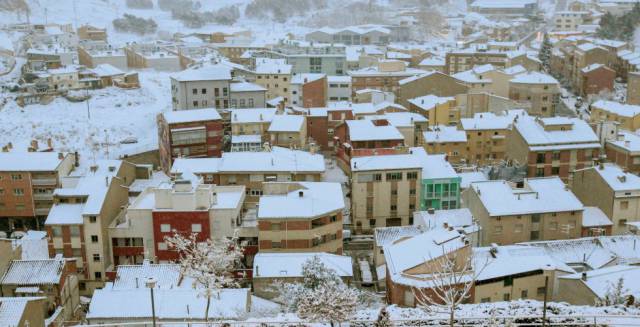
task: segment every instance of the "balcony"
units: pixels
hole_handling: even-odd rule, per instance
[[[35,210],[35,214],[38,216],[44,216],[49,214],[50,208],[36,208]]]
[[[38,178],[40,179],[32,179],[32,185],[37,186],[56,186],[57,184],[57,179],[53,178],[47,179],[42,179]]]
[[[34,200],[39,201],[52,201],[53,199],[53,193],[34,193],[33,196]]]

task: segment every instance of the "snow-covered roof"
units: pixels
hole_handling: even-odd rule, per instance
[[[434,108],[438,105],[442,105],[454,100],[454,97],[441,97],[433,95],[428,95],[410,99],[407,101],[421,109],[426,111],[430,110]]]
[[[376,125],[370,120],[348,120],[344,123],[348,124],[349,136],[350,141],[362,141],[385,140],[404,140],[404,136],[399,132],[397,128],[391,125],[384,125],[380,126]]]
[[[415,123],[420,123],[427,122],[428,119],[421,115],[417,113],[409,112],[391,112],[378,115],[369,115],[362,117],[366,120],[374,120],[383,119],[388,121],[392,125],[396,127],[411,127],[415,126]]]
[[[365,25],[357,25],[344,27],[340,28],[328,27],[323,27],[314,31],[311,31],[311,33],[316,32],[320,32],[333,35],[334,34],[348,32],[361,35],[366,34],[372,32],[377,32],[385,34],[389,34],[392,32],[388,28],[383,25],[367,24]]]
[[[600,148],[599,140],[595,133],[588,123],[583,120],[576,118],[557,117],[543,118],[534,118],[530,116],[519,116],[514,125],[515,129],[519,132],[532,151],[540,150],[538,151],[559,149],[566,145],[572,147],[576,147],[580,144],[590,148]]]
[[[59,154],[55,152],[0,152],[0,171],[8,172],[31,171],[35,172],[44,171],[53,171],[57,169],[63,160],[59,159]],[[64,154],[65,158],[68,154]]]
[[[588,237],[588,238],[548,241],[522,243],[522,244],[540,247],[544,248],[547,253],[557,259],[569,265],[581,264],[585,264],[592,269],[596,269],[609,264],[616,259],[616,255],[608,249],[602,246],[599,238]]]
[[[445,59],[437,57],[432,57],[430,58],[426,58],[421,61],[418,65],[419,66],[444,66],[445,64]]]
[[[582,226],[587,228],[591,227],[612,226],[613,224],[607,216],[601,209],[597,207],[585,206],[584,208],[583,215]]]
[[[640,267],[623,265],[615,265],[617,266],[608,267],[584,272],[561,276],[558,278],[563,279],[577,280],[582,283],[587,287],[599,298],[604,298],[615,286],[619,279],[623,279],[623,283],[624,287],[622,296],[632,295],[637,298],[640,294]],[[586,280],[583,280],[583,274],[586,274]]]
[[[539,270],[558,270],[571,273],[576,272],[564,263],[555,259],[549,255],[541,248],[531,246],[515,245],[509,245],[505,246],[496,246],[493,252],[491,247],[474,248],[474,267],[478,272],[477,281],[481,282],[487,280],[509,276],[522,273],[531,272]]]
[[[501,180],[472,183],[472,187],[490,216],[503,216],[542,213],[577,211],[583,210],[583,205],[578,199],[565,185],[559,177],[555,177],[535,178],[525,179],[525,184],[523,188],[514,188],[505,181]]]
[[[312,154],[308,152],[278,147],[272,147],[271,152],[224,152],[221,158],[177,158],[172,167],[172,172],[179,172],[190,171],[197,174],[208,173],[259,172],[286,172],[290,173],[303,172],[316,172],[320,173],[325,171],[324,157],[320,154]]]
[[[405,271],[418,266],[430,260],[436,259],[444,255],[455,251],[467,246],[463,236],[458,231],[445,229],[433,229],[414,236],[400,239],[383,247],[386,263],[392,278],[396,275],[402,275]]]
[[[260,252],[254,256],[253,265],[253,278],[302,277],[302,268],[305,263],[314,257],[318,257],[323,264],[328,268],[334,270],[339,277],[353,277],[353,271],[352,258],[349,256],[338,255],[321,252],[295,253],[268,253]]]
[[[276,113],[277,109],[273,108],[253,108],[249,109],[235,109],[231,110],[231,123],[263,123],[270,122],[273,118]]]
[[[342,210],[345,206],[341,185],[339,183],[325,182],[300,182],[296,184],[301,187],[283,194],[264,195],[260,197],[257,216],[260,219],[297,218],[313,218]]]
[[[220,115],[216,109],[210,108],[212,109],[198,109],[190,110],[168,111],[163,113],[163,115],[168,124],[175,124],[184,123],[205,121],[216,120],[220,120],[222,119]]]
[[[584,73],[588,73],[601,68],[605,68],[607,67],[602,64],[597,63],[591,64],[581,69],[581,72]]]
[[[83,218],[82,214],[84,209],[84,203],[59,203],[53,205],[50,210],[45,221],[45,225],[79,225],[83,224]]]
[[[414,225],[410,225],[406,226],[380,227],[374,229],[374,238],[376,246],[381,247],[392,243],[402,238],[407,237],[418,235],[424,232],[424,230],[418,226]]]
[[[497,115],[491,112],[475,113],[473,118],[464,118],[460,119],[461,124],[462,128],[466,131],[473,130],[503,130],[510,129],[512,123],[513,123],[515,116],[523,111],[513,110],[504,115]]]
[[[91,69],[94,73],[100,77],[111,76],[124,75],[125,73],[121,70],[107,63],[103,63],[105,64],[100,64],[95,67],[95,68]]]
[[[626,117],[634,117],[640,114],[640,106],[604,100],[599,100],[590,105],[594,109],[598,109],[621,116]]]
[[[418,161],[422,164],[422,180],[431,179],[459,179],[459,177],[449,162],[448,162],[445,154],[427,154],[423,147],[413,147],[411,150],[411,154],[416,157]]]
[[[26,260],[49,259],[48,244],[48,237],[46,231],[39,231],[29,230],[24,236],[17,241],[20,245],[22,250],[21,259]]]
[[[65,265],[65,260],[59,257],[51,259],[27,260],[13,260],[7,269],[1,283],[3,285],[51,285],[60,283],[60,281]]]
[[[423,166],[418,157],[411,154],[394,154],[392,155],[385,155],[369,156],[355,157],[351,158],[351,171],[355,172],[362,171],[391,170],[412,169],[421,169]]]
[[[526,72],[527,71],[526,68],[521,65],[517,65],[513,66],[503,69],[503,72],[509,75],[514,75]]]
[[[150,319],[152,315],[149,291],[146,287],[138,289],[114,290],[106,287],[94,291],[86,318],[90,321],[94,319],[126,320],[134,318],[141,318]],[[197,289],[177,289],[158,289],[154,291],[155,312],[157,319],[165,320],[204,319],[207,302],[207,298],[199,295],[203,292]],[[211,299],[208,317],[212,319],[229,319],[238,318],[249,312],[249,303],[250,289],[220,289]]]
[[[468,208],[458,208],[460,209],[438,210],[434,210],[432,214],[428,211],[415,211],[413,214],[415,225],[420,226],[425,230],[428,230],[445,228],[444,225],[458,229],[462,229],[466,233],[477,231],[477,227],[473,220],[473,216],[471,212]]]
[[[232,135],[231,138],[231,144],[248,143],[261,143],[262,141],[262,136],[260,135]]]
[[[292,66],[286,63],[286,59],[257,58],[256,57],[255,67],[256,65],[255,72],[258,74],[291,74]]]
[[[41,299],[46,299],[43,297],[0,297],[0,326],[20,326],[21,322],[26,310],[28,302]],[[26,318],[25,321],[29,321]]]
[[[326,74],[318,73],[298,73],[300,74],[295,74],[291,79],[291,84],[304,84],[313,82],[321,79],[326,77],[327,75]]]
[[[632,173],[624,171],[621,167],[613,163],[605,163],[601,169],[601,166],[585,168],[586,169],[591,169],[597,172],[605,182],[614,192],[625,191],[635,191],[640,190],[640,177]]]
[[[454,143],[459,142],[463,143],[467,141],[467,136],[464,130],[459,130],[454,126],[437,125],[430,127],[430,130],[423,132],[423,136],[426,143]]]
[[[630,152],[640,152],[640,136],[634,133],[627,131],[621,130],[618,134],[618,139],[614,140],[608,140],[607,143],[623,149]]]
[[[209,65],[202,67],[196,67],[185,70],[171,75],[171,78],[175,80],[180,82],[195,81],[204,81],[227,80],[231,80],[231,68],[227,66],[223,65]]]
[[[275,115],[271,121],[271,124],[269,125],[268,132],[300,132],[304,125],[305,121],[305,117],[301,115]]]
[[[351,76],[345,75],[327,75],[327,79],[328,83],[351,83]]]
[[[459,172],[457,176],[461,177],[460,187],[461,189],[465,189],[469,187],[472,183],[476,182],[487,181],[489,180],[487,176],[483,172],[479,171],[471,171],[469,172]]]
[[[258,92],[267,91],[267,89],[257,84],[246,82],[236,82],[230,84],[230,91],[233,92]]]
[[[516,76],[510,80],[511,83],[526,84],[558,84],[558,82],[555,78],[550,75],[543,73],[533,71],[531,72],[523,73]]]
[[[181,275],[179,264],[152,264],[145,260],[142,265],[121,265],[117,266],[116,278],[113,283],[112,290],[145,289],[145,281],[152,277],[157,283],[155,288],[162,289],[168,289],[177,288],[180,284]],[[189,284],[185,287],[193,287],[189,283],[182,282],[182,285]]]
[[[380,70],[377,66],[372,66],[350,71],[349,70],[348,74],[353,77],[384,76],[402,77],[406,77],[428,73],[427,71],[420,69],[413,68],[407,67],[403,70],[393,71]]]
[[[477,0],[470,4],[472,8],[499,9],[499,8],[512,9],[519,9],[524,8],[528,5],[534,4],[537,2],[534,0]]]
[[[399,81],[398,82],[399,85],[404,85],[423,78],[438,73],[434,71],[427,71],[426,73],[414,75],[403,79]]]

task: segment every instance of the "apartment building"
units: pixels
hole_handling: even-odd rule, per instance
[[[235,109],[230,111],[231,129],[231,135],[258,135],[265,142],[269,141],[268,129],[273,119],[277,113],[277,109],[273,108],[250,109],[252,110]]]
[[[391,42],[399,42],[408,41],[408,33],[403,26],[397,25],[377,25],[369,24],[367,25],[350,26],[342,28],[338,28],[324,27],[306,34],[305,37],[306,41],[325,43],[339,43],[347,45],[387,45]]]
[[[302,115],[287,115],[284,114],[280,115],[274,115],[267,131],[269,137],[268,139],[271,146],[276,146],[290,148],[304,148],[307,144],[307,126],[306,117]]]
[[[170,71],[168,72],[179,71],[182,69],[179,56],[175,53],[166,49],[158,44],[152,43],[134,43],[126,46],[124,49],[127,59],[127,64],[129,67],[138,69],[149,68],[161,71]]]
[[[596,95],[602,92],[610,92],[614,91],[614,83],[616,76],[616,71],[602,64],[592,64],[581,69],[581,77],[580,77],[578,93],[585,97],[589,95]]]
[[[472,69],[476,66],[482,66],[480,65],[490,64],[497,68],[506,68],[508,59],[507,56],[507,52],[497,51],[489,51],[485,49],[476,47],[472,47],[465,49],[452,51],[446,53],[445,60],[445,73],[451,75]]]
[[[337,254],[342,254],[343,247],[342,236],[342,212],[345,208],[344,197],[340,183],[316,182],[289,182],[285,183],[271,182],[263,184],[263,194],[260,198],[257,210],[259,252],[327,252]]]
[[[397,102],[406,107],[410,107],[409,100],[430,95],[440,97],[452,97],[459,94],[467,94],[470,89],[458,80],[446,74],[439,72],[429,72],[427,73],[406,78],[399,81],[399,88],[397,94]]]
[[[436,125],[430,127],[429,130],[423,132],[423,148],[430,154],[445,154],[450,162],[455,164],[460,163],[466,163],[468,156],[467,136],[464,130],[460,130],[455,126]]]
[[[26,153],[8,152],[1,152],[0,157],[0,230],[7,232],[18,230],[41,229],[53,203],[53,194],[55,189],[61,186],[61,179],[72,171],[76,162],[76,155],[64,153],[48,152],[30,152]]]
[[[66,258],[74,258],[78,267],[79,289],[82,295],[92,294],[94,289],[103,287],[106,280],[106,271],[112,264],[110,252],[110,245],[107,228],[128,202],[128,187],[133,183],[137,176],[145,174],[145,167],[139,170],[134,164],[117,160],[100,160],[86,169],[78,169],[66,178],[62,188],[57,188],[54,193],[54,205],[48,214],[45,226],[49,239],[48,245],[50,257],[60,253]],[[149,174],[148,167],[146,173]]]
[[[291,84],[291,93],[290,97],[292,105],[306,108],[317,107],[325,107],[328,99],[328,89],[327,76],[324,74],[315,74],[305,73],[303,74],[296,74],[292,77]]]
[[[599,139],[589,125],[581,119],[564,117],[536,118],[526,115],[519,115],[514,121],[511,135],[507,139],[507,146],[506,159],[521,165],[526,165],[527,177],[559,176],[565,181],[569,180],[571,171],[588,167],[593,165],[593,158],[597,158],[600,153],[601,147]]]
[[[460,119],[460,113],[457,107],[457,103],[455,97],[441,97],[433,95],[427,95],[416,98],[408,99],[408,109],[412,112],[417,113],[427,118],[431,126],[440,125],[456,125]]]
[[[287,64],[292,65],[292,73],[296,74],[303,73],[319,73],[329,75],[344,75],[346,72],[346,49],[343,45],[308,43],[293,41],[287,41],[286,43],[280,44],[272,51],[264,51],[254,52],[251,56],[258,57],[264,57],[276,59],[285,59]]]
[[[364,156],[351,159],[351,217],[356,233],[372,233],[375,227],[404,226],[413,224],[413,213],[420,205],[420,200],[423,163],[414,154],[395,154],[391,155]]]
[[[535,115],[546,117],[550,117],[555,116],[560,94],[560,86],[558,81],[551,76],[543,73],[535,72],[519,74],[509,81],[509,98],[519,103],[524,103],[528,105],[528,114]]]
[[[246,82],[234,82],[229,85],[230,93],[230,104],[231,108],[264,108],[267,104],[267,96],[266,98],[267,89],[257,84]]]
[[[79,64],[83,65],[90,68],[94,68],[101,64],[109,64],[121,70],[126,71],[128,67],[126,54],[122,48],[116,48],[104,41],[94,41],[90,42],[83,42],[77,49]]]
[[[161,166],[167,171],[169,170],[173,161],[178,157],[219,157],[223,149],[223,129],[222,118],[216,109],[196,109],[192,110],[174,111],[160,113],[157,117],[159,147],[159,151]]]
[[[604,100],[598,100],[590,105],[591,112],[590,115],[590,122],[593,124],[604,122],[615,122],[619,128],[627,130],[634,131],[640,128],[640,105],[634,105]]]
[[[196,232],[196,239],[201,242],[211,239],[217,239],[234,236],[234,231],[242,225],[241,214],[245,196],[245,188],[241,186],[219,186],[203,183],[202,177],[197,177],[190,172],[176,173],[173,179],[145,189],[126,209],[121,215],[108,226],[108,239],[112,254],[114,266],[130,264],[140,264],[146,259],[156,263],[167,263],[178,259],[178,253],[167,245],[164,238],[176,234],[188,236]]]
[[[338,164],[346,171],[348,171],[350,159],[355,157],[382,154],[396,153],[398,148],[404,147],[404,135],[399,132],[397,128],[390,124],[388,120],[382,119],[376,120],[348,120],[336,128],[334,132],[334,139],[336,140]]]
[[[334,102],[341,101],[351,101],[352,91],[351,76],[339,76],[331,75],[327,77],[327,95],[328,101]]]
[[[583,213],[583,205],[580,201],[563,182],[559,177],[553,177],[525,179],[520,187],[501,180],[472,183],[470,188],[464,191],[463,196],[465,204],[470,210],[482,228],[480,240],[482,245],[488,245],[494,243],[501,245],[507,245],[522,242],[541,240],[567,239],[580,237],[581,233]]]
[[[456,209],[460,208],[460,189],[461,179],[451,165],[447,160],[446,155],[440,154],[427,154],[423,148],[412,148],[411,151],[423,165],[421,181],[420,204],[420,210],[426,210],[430,209],[439,210]]]
[[[429,294],[430,289],[434,287],[434,281],[438,274],[443,274],[442,269],[438,268],[442,260],[451,260],[453,267],[457,273],[464,274],[465,264],[471,255],[472,249],[469,241],[459,231],[439,228],[427,231],[418,235],[402,238],[383,247],[386,264],[386,297],[387,303],[400,306],[413,307],[419,304],[421,300],[429,302],[429,299],[419,298],[422,292]],[[467,303],[472,303],[475,289],[471,288],[469,298],[463,301]],[[474,271],[468,271],[470,277]],[[455,287],[460,285],[450,285]]]
[[[525,16],[536,16],[538,9],[538,2],[534,0],[527,0],[512,2],[514,1],[490,0],[476,0],[470,3],[470,9],[471,11],[486,15],[503,17],[508,16],[514,17]]]
[[[78,279],[75,274],[75,262],[66,260],[61,255],[51,259],[25,260],[13,260],[10,264],[6,272],[0,282],[1,293],[5,296],[39,298],[45,299],[47,313],[55,310],[59,307],[65,308],[59,314],[66,320],[74,319],[75,311],[79,304]],[[26,326],[29,326],[28,321]]]
[[[267,89],[266,98],[269,100],[282,97],[285,103],[288,105],[291,93],[292,65],[286,63],[286,59],[255,58],[255,67],[254,71],[255,75],[253,82]]]
[[[612,229],[613,235],[620,235],[628,232],[628,223],[640,221],[640,177],[634,174],[625,171],[620,167],[614,164],[607,163],[596,166],[575,171],[572,182],[572,189],[578,198],[587,206],[594,206],[603,211],[613,224]]]
[[[473,118],[461,118],[460,125],[462,129],[466,133],[468,149],[467,155],[469,163],[481,166],[501,161],[505,158],[506,150],[506,139],[509,135],[511,130],[513,121],[518,114],[525,114],[520,110],[512,110],[499,115],[490,112],[480,113],[475,113]]]
[[[580,89],[581,75],[582,69],[593,64],[601,64],[612,67],[613,65],[612,59],[610,59],[610,52],[604,47],[591,43],[583,43],[575,46],[569,68],[571,72],[570,79],[575,89]]]
[[[106,28],[101,28],[93,26],[88,24],[85,24],[77,28],[77,35],[80,40],[103,41],[107,41],[107,32]]]
[[[394,93],[396,96],[400,86],[400,81],[413,76],[425,74],[427,72],[422,70],[408,67],[403,60],[379,60],[376,65],[356,70],[349,71],[348,73],[352,80],[352,92],[365,89],[373,89],[381,91]]]
[[[38,326],[45,325],[45,320],[48,314],[48,310],[45,298],[39,297],[0,297],[0,305],[12,309],[5,313],[3,313],[2,317],[4,321],[8,321],[12,324],[18,327]]]
[[[231,69],[225,66],[219,65],[213,65],[194,68],[170,75],[171,83],[172,104],[174,110],[184,110],[208,108],[225,109],[230,107],[230,91]]]
[[[607,157],[607,160],[616,164],[624,169],[637,174],[640,173],[640,137],[634,133],[626,131],[620,131],[615,139],[605,141],[605,153]]]
[[[373,121],[380,120],[386,120],[390,125],[395,127],[404,137],[404,144],[409,147],[413,147],[421,142],[422,132],[428,129],[428,125],[429,121],[423,116],[417,113],[409,112],[391,112],[379,115],[368,115],[363,117],[364,120],[369,120]]]
[[[628,104],[636,105],[640,105],[640,72],[629,72],[628,76],[627,91],[626,98]]]
[[[555,13],[553,20],[554,22],[554,31],[577,31],[579,26],[583,24],[584,20],[589,16],[590,12],[586,11],[559,11]]]
[[[277,147],[272,147],[270,151],[256,152],[227,152],[222,154],[221,158],[180,158],[176,159],[172,168],[172,172],[191,172],[204,178],[205,183],[223,186],[230,185],[242,185],[246,187],[246,196],[245,203],[247,208],[254,206],[259,202],[259,198],[263,193],[263,182],[320,181],[325,168],[323,155]]]

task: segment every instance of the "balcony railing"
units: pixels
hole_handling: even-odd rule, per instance
[[[54,178],[50,178],[52,179],[32,179],[32,185],[37,186],[51,185],[53,186],[57,185],[57,180]]]
[[[39,193],[41,194],[37,193],[33,195],[34,200],[45,201],[49,201],[53,200],[53,194],[51,193],[44,193],[46,194]]]
[[[35,210],[35,214],[40,216],[41,215],[47,215],[49,213],[50,209],[51,208],[36,208]]]

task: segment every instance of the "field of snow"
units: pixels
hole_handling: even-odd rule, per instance
[[[87,101],[73,103],[61,97],[57,98],[49,105],[31,105],[21,109],[13,100],[0,110],[0,122],[12,122],[0,124],[0,144],[13,143],[15,151],[26,151],[31,139],[38,139],[42,147],[48,138],[52,138],[56,150],[67,151],[78,151],[83,158],[115,158],[121,154],[138,150],[146,150],[157,147],[156,115],[161,112],[171,110],[170,83],[168,73],[161,73],[153,71],[144,71],[139,74],[142,88],[132,90],[124,90],[112,87],[100,90],[90,91],[92,97],[89,101],[90,120],[87,114]],[[127,137],[137,137],[138,144],[122,144],[118,142]]]

